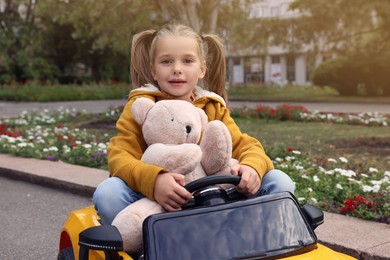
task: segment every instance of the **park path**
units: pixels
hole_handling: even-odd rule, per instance
[[[125,104],[127,100],[123,99],[124,100],[107,100],[85,101],[53,102],[0,102],[0,117],[11,117],[18,116],[21,112],[26,111],[30,112],[35,111],[42,111],[45,109],[52,111],[59,109],[60,107],[70,109],[75,109],[78,111],[84,110],[88,112],[99,113],[108,111],[109,108],[117,107]],[[282,104],[299,105],[303,106],[310,111],[328,112],[351,113],[376,112],[390,114],[390,103],[346,103],[324,102],[279,102],[257,101],[244,101],[230,100],[229,105],[234,108],[244,107],[253,108],[260,104],[264,106],[275,107]]]

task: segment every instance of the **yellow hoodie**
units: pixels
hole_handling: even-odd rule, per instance
[[[166,169],[160,167],[144,163],[140,159],[147,146],[143,138],[141,126],[135,122],[131,111],[131,107],[134,101],[140,97],[146,97],[156,102],[170,98],[167,94],[163,93],[155,86],[148,84],[140,88],[131,91],[126,105],[116,125],[118,134],[111,139],[108,148],[108,163],[110,175],[118,177],[125,181],[134,191],[140,192],[149,198],[153,199],[153,190],[155,181],[158,174]],[[217,120],[222,121],[227,127],[231,135],[233,143],[233,151],[232,156],[242,164],[250,166],[256,170],[261,178],[267,172],[274,168],[272,162],[266,154],[262,146],[259,141],[241,132],[231,116],[223,98],[212,92],[205,90],[200,87],[196,87],[194,91],[195,99],[193,102],[194,105],[204,110],[208,117],[208,121]]]

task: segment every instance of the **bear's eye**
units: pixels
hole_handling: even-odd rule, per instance
[[[172,118],[171,120],[173,123],[174,119],[174,118]]]

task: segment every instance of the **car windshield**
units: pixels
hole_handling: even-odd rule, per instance
[[[316,237],[314,233],[305,222],[295,200],[288,196],[277,196],[270,200],[264,196],[255,199],[216,206],[185,211],[173,214],[162,214],[154,219],[148,220],[146,225],[148,230],[144,234],[147,238],[146,253],[149,259],[261,259],[279,255],[287,255],[292,252],[307,251],[313,249],[316,243]]]

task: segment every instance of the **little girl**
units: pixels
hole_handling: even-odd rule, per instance
[[[259,141],[241,132],[232,118],[226,105],[227,95],[225,88],[226,66],[223,46],[218,37],[214,35],[199,35],[190,28],[182,25],[168,25],[158,30],[148,30],[135,35],[132,43],[130,72],[133,85],[138,88],[131,91],[127,103],[116,125],[118,132],[117,136],[112,138],[108,147],[108,164],[111,177],[102,182],[97,188],[93,197],[95,207],[104,224],[111,224],[116,215],[127,206],[145,196],[157,202],[168,211],[180,210],[182,205],[190,199],[191,195],[184,187],[184,176],[175,172],[168,172],[160,167],[144,163],[140,159],[146,147],[141,128],[135,121],[131,112],[131,106],[138,97],[147,97],[156,102],[160,100],[171,99],[185,100],[204,110],[208,117],[209,121],[220,120],[226,125],[232,137],[233,145],[232,157],[239,161],[239,165],[232,169],[231,174],[240,175],[242,179],[236,189],[240,192],[247,195],[261,195],[284,191],[294,192],[295,186],[291,179],[284,173],[274,169],[272,162],[265,152]],[[203,88],[198,85],[203,82]]]

